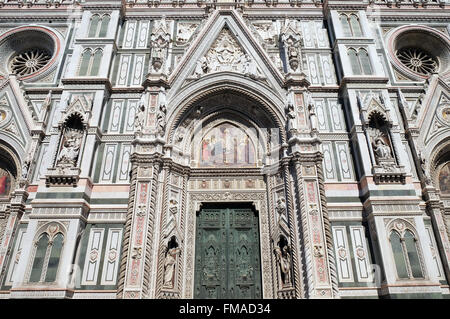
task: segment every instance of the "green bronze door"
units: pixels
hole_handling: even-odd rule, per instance
[[[261,278],[259,244],[258,218],[251,208],[206,208],[201,210],[197,217],[197,225],[195,279],[194,298],[238,298],[247,299],[262,298],[261,289]]]

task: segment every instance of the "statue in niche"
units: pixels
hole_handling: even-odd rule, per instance
[[[301,34],[298,27],[296,20],[292,20],[286,19],[285,23],[282,29],[281,39],[283,44],[288,64],[289,71],[296,72],[300,71],[301,67],[300,65],[301,57],[300,51],[301,41]]]
[[[27,159],[26,159],[23,164],[22,167],[22,179],[26,180],[28,176],[29,169],[31,161],[30,161]]]
[[[420,163],[421,168],[424,178],[425,183],[426,185],[430,185],[432,181],[431,180],[430,176],[427,172],[426,168],[427,164],[426,158],[423,155],[421,151],[418,156]]]
[[[157,132],[160,136],[164,136],[165,132],[166,124],[166,115],[167,111],[166,106],[166,100],[165,89],[161,87],[161,90],[159,94],[159,109],[157,115],[157,126],[156,130]]]
[[[173,288],[174,284],[174,279],[176,264],[177,255],[180,254],[181,250],[179,247],[168,248],[165,258],[164,263],[164,281],[163,285],[166,287]]]
[[[311,98],[308,105],[309,112],[310,122],[311,131],[318,131],[318,120],[316,112],[316,107],[314,102],[313,102]]]
[[[281,216],[285,215],[286,211],[286,202],[284,197],[281,197],[277,199],[276,210],[278,214],[278,220],[282,219],[281,218]]]
[[[63,146],[61,150],[57,159],[57,166],[62,167],[75,167],[77,163],[78,155],[80,150],[82,135],[82,131],[70,128],[66,128],[64,135]]]
[[[281,248],[277,246],[274,251],[276,256],[276,259],[280,267],[283,286],[290,286],[292,285],[291,278],[291,258],[290,249],[287,243],[285,243]]]
[[[134,124],[135,128],[137,131],[141,131],[142,130],[144,125],[145,109],[146,96],[146,92],[142,92],[144,93],[142,94],[138,105],[138,109],[135,115],[135,119]]]
[[[380,136],[374,139],[373,145],[374,153],[378,160],[382,159],[380,160],[392,159],[392,155],[390,147],[387,144]]]
[[[151,57],[152,72],[158,73],[167,74],[168,69],[166,55],[169,46],[170,40],[170,35],[168,31],[168,27],[164,15],[161,20],[155,21],[154,30],[151,35],[152,59]]]
[[[287,122],[287,128],[288,132],[294,131],[294,133],[297,129],[296,113],[295,110],[293,97],[293,93],[290,91],[288,91],[286,96],[287,102],[286,108]]]

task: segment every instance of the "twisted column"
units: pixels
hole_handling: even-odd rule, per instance
[[[292,258],[294,277],[295,297],[299,299],[302,295],[302,290],[299,269],[299,262],[297,252],[297,238],[296,225],[294,213],[294,209],[292,193],[291,189],[292,185],[290,179],[290,175],[288,163],[286,160],[283,164],[283,170],[285,181],[285,186],[286,198],[288,210],[290,234],[290,240],[292,247]]]
[[[300,245],[304,247],[301,250],[303,253],[304,280],[306,285],[305,299],[313,295],[314,285],[313,271],[313,267],[310,246],[311,246],[308,228],[308,224],[306,210],[306,206],[304,196],[303,183],[302,185],[303,178],[302,176],[301,165],[298,158],[295,158],[295,169],[297,180],[297,192],[299,201],[299,205],[298,214],[300,217],[301,222],[299,224],[301,231],[300,241]],[[302,213],[303,210],[306,213]]]
[[[332,233],[331,226],[328,213],[326,196],[325,192],[324,181],[324,177],[322,161],[322,154],[321,158],[317,160],[316,164],[319,186],[319,192],[321,200],[321,204],[326,242],[327,251],[329,262],[330,274],[333,294],[333,298],[339,295],[338,282],[336,267],[336,262],[334,252]]]

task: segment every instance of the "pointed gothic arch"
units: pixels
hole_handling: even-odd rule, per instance
[[[232,96],[237,97],[247,103],[240,107],[224,101],[222,109],[229,107],[234,108],[239,112],[246,115],[256,123],[260,127],[275,128],[280,130],[280,143],[285,143],[287,139],[285,129],[285,123],[286,119],[283,111],[284,107],[284,101],[278,96],[269,91],[259,83],[247,80],[242,76],[228,72],[222,72],[217,74],[209,75],[197,81],[174,96],[169,103],[172,107],[169,108],[168,117],[168,128],[167,139],[169,143],[174,143],[176,132],[178,127],[184,123],[187,119],[202,118],[213,110],[206,107],[208,100],[212,98]],[[252,110],[258,112],[258,117],[251,113]],[[253,110],[248,106],[254,106]]]
[[[249,153],[247,164],[256,167],[264,164],[264,156],[269,150],[273,151],[280,147],[286,140],[284,120],[278,107],[271,107],[267,100],[244,87],[237,88],[234,83],[227,85],[222,83],[198,93],[188,101],[183,101],[184,105],[175,112],[169,114],[169,122],[168,142],[187,156],[188,153],[192,157],[193,146],[201,146],[202,138],[208,130],[226,125],[233,129],[237,140],[241,134],[243,139],[248,135],[249,145]],[[198,156],[194,156],[194,167],[199,163]],[[235,158],[236,163],[240,161]]]

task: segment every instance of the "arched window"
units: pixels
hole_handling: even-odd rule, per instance
[[[348,37],[352,36],[352,35],[349,22],[348,20],[348,16],[344,14],[341,14],[340,16],[340,20],[344,35],[344,36]]]
[[[363,71],[363,74],[368,75],[372,74],[372,70],[370,62],[369,56],[366,50],[362,49],[360,49],[358,53],[359,60]]]
[[[357,15],[358,14],[352,14],[348,15],[343,13],[339,17],[340,21],[343,31],[345,37],[362,37],[363,35],[359,19]]]
[[[104,15],[102,19],[102,21],[99,33],[99,37],[106,37],[110,20],[110,16],[108,15]]]
[[[47,234],[45,233],[43,234],[42,234],[39,240],[36,245],[36,249],[35,256],[29,281],[32,282],[40,282],[41,280],[44,263],[44,261],[46,254],[49,242],[49,238]]]
[[[84,76],[88,74],[88,71],[92,54],[92,50],[88,49],[83,52],[82,56],[79,70],[79,74],[80,76]]]
[[[361,48],[357,51],[355,49],[351,48],[349,49],[348,49],[347,53],[349,57],[353,75],[371,75],[372,73],[372,69],[370,59],[367,51],[366,50]]]
[[[94,76],[98,75],[99,70],[102,56],[103,52],[101,51],[103,50],[97,49],[94,54],[93,59],[90,75]]]
[[[360,23],[359,19],[356,14],[351,14],[349,19],[350,23],[351,31],[353,36],[357,37],[361,37],[363,35],[362,32]]]
[[[91,18],[90,26],[89,28],[88,37],[96,37],[99,24],[100,19],[99,15],[93,15]]]
[[[397,271],[397,274],[399,278],[405,279],[409,278],[406,263],[405,257],[403,251],[400,235],[395,231],[394,230],[391,234],[390,239],[396,267]]]
[[[104,37],[107,35],[108,27],[110,20],[110,16],[106,14],[100,17],[100,15],[96,14],[94,14],[91,18],[90,26],[89,28],[88,37],[92,38],[97,37]]]
[[[40,234],[39,238],[35,244],[34,259],[33,259],[29,282],[52,282],[56,281],[62,251],[64,243],[64,235],[60,232],[58,232],[58,226],[53,225],[48,227],[46,231]]]
[[[395,230],[392,230],[390,237],[390,241],[395,263],[397,272],[398,279],[407,279],[422,278],[424,277],[418,251],[417,241],[416,237],[412,231],[407,229],[401,234]]]
[[[355,75],[359,75],[362,73],[358,57],[356,52],[354,49],[350,49],[348,50],[348,54],[350,61],[350,62],[352,69],[352,73]]]
[[[99,71],[100,66],[103,53],[104,52],[100,49],[96,49],[94,53],[91,49],[86,49],[83,53],[81,59],[81,61],[78,74],[80,75],[78,76],[97,76]]]
[[[423,276],[416,244],[416,239],[414,235],[411,231],[408,230],[405,232],[404,239],[406,251],[411,269],[411,271],[412,277],[417,278],[422,278]]]

